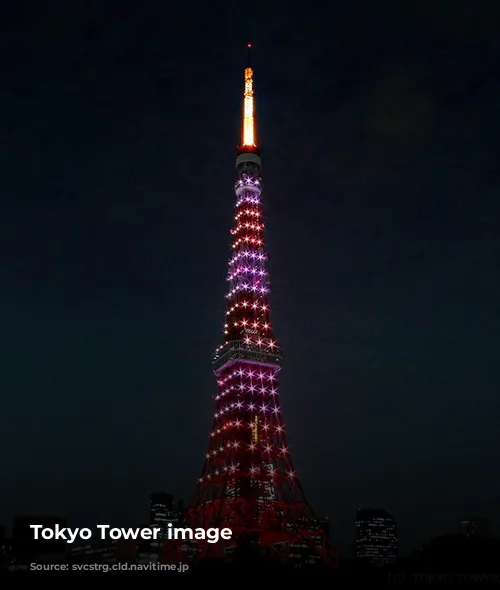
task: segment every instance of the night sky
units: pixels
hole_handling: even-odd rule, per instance
[[[458,519],[467,512],[500,522],[498,457],[500,288],[499,271],[500,6],[497,1],[458,2],[341,2],[293,4],[282,2],[122,2],[11,2],[1,11],[0,94],[0,369],[0,521],[10,526],[14,513],[58,513],[77,525],[142,523],[146,521],[150,491],[165,490],[188,500],[203,465],[216,390],[210,356],[221,340],[233,204],[233,182],[247,41],[253,41],[259,137],[262,148],[267,247],[270,259],[274,328],[286,355],[281,394],[293,457],[309,500],[317,512],[332,517],[332,536],[343,549],[353,542],[357,507],[383,507],[394,513],[406,551],[437,534],[455,531]]]

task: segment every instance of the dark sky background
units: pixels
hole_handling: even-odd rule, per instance
[[[201,470],[213,411],[212,350],[220,343],[233,198],[233,179],[247,41],[253,41],[259,119],[275,329],[286,355],[281,394],[293,456],[308,498],[318,513],[332,517],[332,534],[342,548],[353,542],[355,511],[359,506],[388,508],[398,520],[403,547],[410,550],[432,535],[453,531],[463,513],[479,514],[499,523],[498,421],[499,417],[499,268],[500,5],[496,1],[384,2],[337,1],[296,5],[288,2],[121,2],[11,2],[2,8],[0,66],[0,395],[0,521],[8,525],[17,513],[58,513],[77,525],[141,523],[147,518],[149,492],[162,489],[188,499]]]

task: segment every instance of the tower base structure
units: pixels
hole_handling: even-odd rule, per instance
[[[213,565],[224,566],[235,566],[248,564],[254,567],[290,569],[305,571],[313,570],[317,571],[334,570],[338,565],[338,557],[332,550],[319,550],[304,543],[304,539],[298,537],[294,540],[289,538],[283,539],[266,532],[262,535],[248,533],[234,538],[231,544],[225,541],[212,545],[202,544],[198,541],[168,541],[165,545],[160,563],[171,564],[189,563],[191,569],[205,569]]]
[[[200,540],[190,539],[186,532],[177,538],[165,542],[159,562],[172,564],[189,563],[191,567],[203,569],[213,564],[233,566],[261,566],[267,568],[279,568],[299,570],[313,570],[321,571],[335,569],[338,565],[338,555],[331,545],[327,535],[321,528],[319,522],[314,529],[292,530],[287,525],[285,519],[281,528],[270,528],[269,524],[258,527],[250,527],[230,525],[203,524],[200,520],[200,507],[189,511],[178,527],[194,531],[198,528],[202,528],[206,531],[210,528],[228,528],[232,531],[231,539],[220,539],[215,543],[209,543],[206,539]],[[304,509],[308,510],[308,506],[288,506],[286,510],[279,511],[287,514],[290,522],[300,522],[304,517]],[[213,506],[207,506],[205,517],[213,516],[218,509],[215,502]],[[239,507],[249,510],[249,506]]]

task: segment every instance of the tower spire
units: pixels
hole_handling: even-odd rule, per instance
[[[244,73],[244,91],[243,112],[241,148],[257,148],[255,129],[255,107],[253,81],[253,70],[251,66],[251,51],[252,45],[248,42],[248,63]]]

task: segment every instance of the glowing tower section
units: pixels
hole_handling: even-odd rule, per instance
[[[256,526],[269,527],[276,514],[268,512],[269,504],[278,500],[282,487],[296,477],[289,458],[279,404],[277,374],[281,367],[281,352],[272,330],[269,309],[269,285],[263,234],[264,227],[261,204],[261,160],[255,137],[253,70],[248,66],[245,71],[242,136],[242,142],[237,154],[235,192],[236,198],[234,224],[232,231],[232,254],[229,261],[227,307],[223,333],[223,343],[215,352],[213,366],[218,380],[219,392],[216,398],[216,409],[205,466],[200,482],[205,501],[223,501],[221,509],[226,522],[231,522],[233,527],[252,528]]]
[[[213,366],[218,385],[212,427],[204,465],[193,502],[187,514],[186,525],[193,527],[230,527],[233,532],[233,540],[226,544],[208,545],[195,550],[201,558],[219,550],[227,556],[238,547],[238,539],[246,538],[263,553],[268,553],[285,561],[293,560],[305,552],[310,560],[328,561],[327,541],[319,522],[307,504],[290,457],[281,410],[278,388],[278,375],[281,368],[282,355],[271,324],[269,298],[269,280],[263,234],[264,226],[261,203],[261,160],[255,134],[255,114],[253,72],[250,64],[245,70],[242,127],[242,140],[236,157],[235,205],[234,224],[231,230],[232,243],[227,277],[228,285],[226,314],[223,329],[223,343],[214,351]]]

